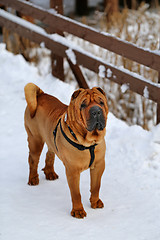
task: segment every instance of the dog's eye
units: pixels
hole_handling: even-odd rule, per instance
[[[104,102],[101,100],[100,101],[100,105],[103,106],[104,106]]]
[[[82,103],[81,105],[81,109],[83,109],[87,107],[86,103]]]

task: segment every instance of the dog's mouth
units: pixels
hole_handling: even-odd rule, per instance
[[[91,132],[91,131],[95,131],[96,130],[101,131],[105,128],[105,124],[101,123],[103,122],[98,122],[96,123],[89,123],[87,127],[87,130]]]
[[[89,113],[89,118],[87,122],[87,130],[91,132],[92,131],[99,130],[97,131],[102,131],[105,127],[105,120],[102,109],[98,106],[94,106],[90,108]]]

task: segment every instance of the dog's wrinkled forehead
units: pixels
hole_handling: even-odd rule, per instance
[[[81,88],[74,92],[71,98],[72,101],[76,99],[78,98],[76,97],[79,97],[79,101],[81,101],[84,97],[91,101],[93,101],[96,95],[101,95],[101,97],[106,98],[105,92],[102,89],[98,87],[95,87],[91,89],[83,89]]]

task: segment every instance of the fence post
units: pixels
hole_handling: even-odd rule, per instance
[[[88,89],[89,87],[86,81],[84,76],[83,75],[83,74],[80,68],[76,63],[75,66],[67,56],[67,60],[74,75],[77,81],[80,88]]]
[[[52,53],[51,52],[52,70],[52,75],[64,81],[65,76],[64,75],[64,69],[63,62],[63,58],[56,55]],[[72,64],[72,63],[67,56],[67,60],[74,75],[79,85],[79,87],[85,88],[89,88],[89,87],[84,77],[80,68],[76,63],[76,65]],[[50,7],[55,9],[58,13],[63,14],[63,0],[50,0]],[[59,34],[60,35],[64,36],[63,32],[59,31],[59,30],[54,28],[54,25],[53,28],[51,31],[53,31]]]
[[[81,16],[88,14],[88,0],[77,0],[74,2],[76,2],[75,4],[76,6],[75,5],[76,13]]]
[[[157,102],[157,109],[156,120],[156,124],[159,124],[160,122],[160,102]],[[160,79],[159,76],[159,79],[160,81]],[[160,76],[160,73],[159,74],[159,75]],[[159,84],[160,82],[159,81]]]
[[[160,122],[160,103],[157,103],[157,117],[156,122],[157,120],[156,124],[159,124]]]
[[[63,81],[64,81],[64,73],[63,58],[56,55],[52,52],[51,54],[51,58],[52,64],[51,62],[52,68],[52,75],[58,78]],[[50,0],[50,8],[54,8],[58,13],[63,14],[63,0]],[[54,29],[54,27],[53,25],[53,29],[50,29],[50,32],[51,30],[53,34],[53,31],[56,31],[58,34],[63,35],[63,33],[61,32],[57,32],[58,31]],[[54,25],[54,23],[52,24]]]
[[[58,13],[63,14],[63,0],[50,0],[50,8],[54,8]]]
[[[160,122],[160,103],[157,102],[157,119],[155,120],[157,120],[156,124],[159,124]],[[158,48],[160,52],[160,35],[158,38]],[[158,82],[160,85],[160,72],[158,72]]]

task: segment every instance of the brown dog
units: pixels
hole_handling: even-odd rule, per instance
[[[99,192],[101,179],[105,166],[105,142],[104,138],[105,134],[105,129],[108,111],[107,100],[104,92],[101,88],[83,89],[79,89],[73,93],[69,106],[63,104],[56,98],[50,95],[46,94],[38,87],[32,83],[30,83],[25,86],[25,95],[27,103],[27,107],[25,113],[25,127],[28,135],[29,155],[29,161],[30,171],[28,185],[36,185],[39,183],[39,179],[37,171],[39,159],[45,141],[48,147],[48,151],[46,155],[45,166],[43,170],[46,176],[46,179],[51,180],[57,179],[58,177],[54,170],[54,162],[55,154],[61,159],[65,167],[67,179],[71,194],[73,207],[71,215],[78,218],[82,218],[86,216],[86,213],[82,205],[79,187],[80,177],[80,173],[90,167],[91,183],[91,195],[90,200],[92,208],[103,208],[103,203],[99,198]]]

